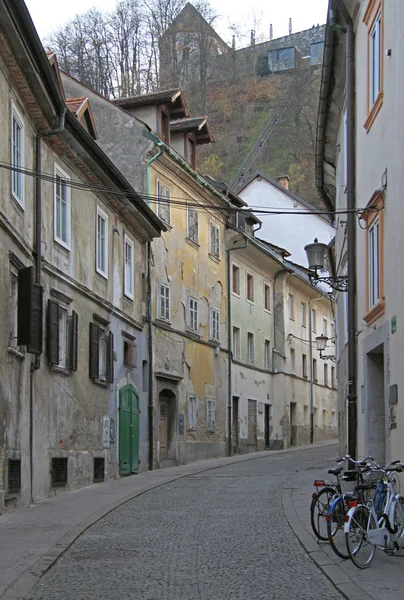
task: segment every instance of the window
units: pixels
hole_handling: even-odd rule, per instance
[[[264,285],[264,306],[265,310],[270,311],[271,303],[271,289],[269,285],[265,284]]]
[[[249,332],[247,334],[247,361],[250,365],[254,363],[254,334],[253,334]]]
[[[77,371],[78,342],[78,315],[73,310],[69,317],[67,309],[54,300],[49,299],[47,311],[47,354],[49,362],[52,367],[58,367],[65,370]]]
[[[311,309],[312,319],[312,331],[315,332],[316,332],[316,311],[315,309]]]
[[[302,370],[303,378],[307,379],[308,375],[307,370],[307,356],[308,355],[304,354],[302,356]]]
[[[19,268],[18,275],[17,306],[17,345],[26,345],[27,353],[38,354],[42,354],[43,328],[43,289],[41,285],[34,283],[34,278],[33,267]]]
[[[294,349],[292,347],[290,350],[290,372],[293,374],[295,374],[296,370],[296,354]]]
[[[126,368],[132,369],[137,367],[137,347],[135,342],[135,338],[131,336],[129,340],[129,336],[126,332],[124,336],[128,338],[123,340],[123,363]]]
[[[268,53],[268,65],[271,72],[277,72],[295,68],[296,64],[295,57],[295,47],[289,48],[284,48],[276,50],[270,50]]]
[[[90,359],[89,363],[90,373],[90,378],[103,382],[113,383],[114,379],[114,363],[113,336],[112,332],[107,331],[105,328],[94,323],[90,323]]]
[[[240,268],[233,264],[232,269],[232,288],[234,293],[239,294],[240,294]]]
[[[70,245],[70,190],[68,186],[69,178],[58,166],[55,166],[55,183],[54,214],[54,239],[64,247],[69,249]]]
[[[380,298],[379,271],[379,220],[377,217],[368,231],[368,257],[369,279],[369,309],[376,305]]]
[[[368,6],[365,13],[363,20],[368,30],[368,107],[368,116],[365,122],[364,127],[368,132],[375,119],[383,103],[383,13],[382,0],[369,0]]]
[[[124,239],[124,294],[129,298],[133,300],[134,298],[134,244],[125,234]]]
[[[10,317],[9,322],[9,338],[8,343],[9,347],[16,348],[17,346],[17,338],[18,316],[18,272],[15,270],[10,270],[10,292],[9,313]]]
[[[23,174],[16,169],[24,169],[24,126],[22,118],[13,104],[12,103],[11,116],[11,164],[12,168],[11,175],[11,189],[12,195],[21,207],[24,207],[24,181]]]
[[[327,410],[323,409],[323,421],[322,425],[324,429],[325,428],[327,427]]]
[[[188,325],[188,328],[195,332],[198,332],[198,301],[190,296],[188,299],[188,317],[187,321]]]
[[[197,244],[198,242],[198,213],[196,209],[189,207],[187,214],[187,239]]]
[[[336,410],[333,409],[332,412],[332,428],[335,429],[337,428],[337,423]]]
[[[309,409],[308,405],[304,405],[304,415],[303,413],[304,424],[305,426],[309,426]]]
[[[68,482],[68,457],[57,457],[51,459],[51,485],[54,487],[61,486],[65,486]]]
[[[264,345],[264,368],[266,369],[270,369],[270,363],[271,365],[270,356],[270,342],[269,340],[265,340]]]
[[[324,317],[323,320],[323,335],[328,338],[328,322],[327,318]]]
[[[166,320],[170,320],[170,289],[168,285],[160,282],[158,285],[159,289],[158,298],[158,314],[159,318]]]
[[[252,275],[247,273],[247,299],[252,302],[254,302],[254,279]]]
[[[335,371],[335,367],[333,365],[331,368],[331,387],[334,388],[336,387]]]
[[[302,303],[302,326],[305,327],[307,326],[307,305],[306,303]]]
[[[328,378],[328,365],[326,364],[324,364],[324,386],[328,387],[329,383]]]
[[[197,395],[195,394],[189,394],[188,397],[188,429],[191,430],[196,430],[197,426]]]
[[[168,144],[170,144],[170,118],[168,113],[162,108],[161,109],[161,136],[162,140]]]
[[[219,239],[220,241],[219,232],[219,227],[211,222],[210,229],[211,234],[210,243],[210,254],[216,258],[219,258]]]
[[[289,294],[288,302],[289,306],[289,318],[293,320],[294,318],[294,296],[291,294]]]
[[[96,243],[96,271],[108,279],[108,216],[97,206]]]
[[[317,360],[315,359],[313,359],[313,381],[316,382],[318,381],[317,370]]]
[[[324,43],[322,42],[318,42],[310,44],[310,54],[311,64],[312,66],[317,65],[321,65],[323,60]]]
[[[196,141],[190,136],[188,136],[188,143],[189,161],[192,167],[192,168],[196,169],[197,165],[196,143]]]
[[[215,430],[215,424],[216,418],[215,414],[216,410],[216,404],[214,399],[208,398],[207,399],[207,428],[210,432]]]
[[[384,205],[384,198],[379,194],[372,198],[368,204],[368,208],[380,208],[379,212],[367,210],[362,214],[362,219],[366,220],[366,227],[367,231],[366,240],[367,268],[367,314],[363,317],[368,326],[375,321],[384,311],[385,307],[384,288],[384,242],[383,238],[384,218],[384,212],[382,209]]]
[[[156,184],[157,192],[157,213],[158,217],[166,223],[170,225],[170,189],[157,180]]]
[[[239,360],[240,358],[240,329],[237,327],[233,327],[233,359]]]
[[[218,309],[213,308],[212,310],[211,308],[210,321],[210,336],[212,340],[219,342],[220,338],[220,314]]]

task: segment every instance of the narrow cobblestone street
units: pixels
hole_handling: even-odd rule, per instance
[[[306,553],[290,528],[283,513],[281,498],[283,489],[292,486],[300,470],[315,464],[319,466],[335,454],[335,448],[320,448],[266,457],[231,465],[184,478],[150,491],[118,508],[84,533],[70,549],[38,583],[29,596],[33,600],[110,600],[128,598],[135,600],[244,600],[291,599],[308,600],[319,596],[331,599],[343,598]]]

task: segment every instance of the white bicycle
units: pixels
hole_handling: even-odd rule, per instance
[[[373,559],[377,547],[389,555],[393,555],[401,548],[400,541],[404,536],[404,498],[395,489],[398,484],[396,474],[404,471],[404,465],[397,461],[383,468],[378,467],[374,472],[380,472],[381,476],[371,497],[367,502],[352,507],[346,515],[344,529],[346,545],[349,556],[356,567],[363,569],[368,567]],[[374,489],[374,483],[365,483],[356,487],[357,491]]]

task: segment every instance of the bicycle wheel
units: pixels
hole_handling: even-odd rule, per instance
[[[394,521],[393,526],[397,528],[397,532],[395,535],[396,540],[404,537],[404,498],[400,497],[395,505],[394,514]]]
[[[326,541],[328,540],[327,529],[325,518],[328,513],[330,507],[331,501],[335,494],[335,490],[331,488],[323,488],[312,501],[310,509],[311,517],[311,525],[314,533],[319,540]]]
[[[327,523],[328,540],[332,549],[339,558],[346,559],[350,558],[346,546],[344,530],[344,519],[348,509],[342,496],[333,504],[332,511],[329,515],[329,519]]]
[[[377,525],[373,516],[367,507],[361,505],[356,507],[351,517],[349,525],[349,531],[345,534],[347,550],[351,559],[355,566],[361,569],[367,568],[370,564],[374,556],[376,548],[368,539],[368,531],[371,529],[376,529]]]

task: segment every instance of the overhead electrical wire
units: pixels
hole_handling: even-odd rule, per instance
[[[39,174],[33,169],[15,167],[9,163],[0,162],[0,168],[21,173],[28,176],[52,183],[56,183],[60,181],[69,188],[108,194],[130,198],[136,201],[140,200],[146,203],[150,201],[157,201],[161,205],[166,204],[182,210],[186,210],[194,207],[200,209],[210,209],[214,208],[220,211],[229,212],[237,212],[248,215],[250,213],[257,215],[311,215],[316,214],[321,216],[326,215],[332,216],[342,214],[354,213],[360,215],[363,211],[376,212],[383,210],[384,206],[374,206],[363,208],[349,209],[338,209],[334,211],[310,210],[305,209],[299,210],[280,210],[274,207],[270,207],[248,206],[248,208],[242,208],[234,206],[212,206],[212,204],[202,204],[198,202],[192,202],[171,196],[167,199],[160,196],[142,194],[135,191],[131,192],[127,190],[99,185],[94,185],[71,179],[65,179],[55,175],[43,172]],[[227,199],[224,193],[222,198]]]

